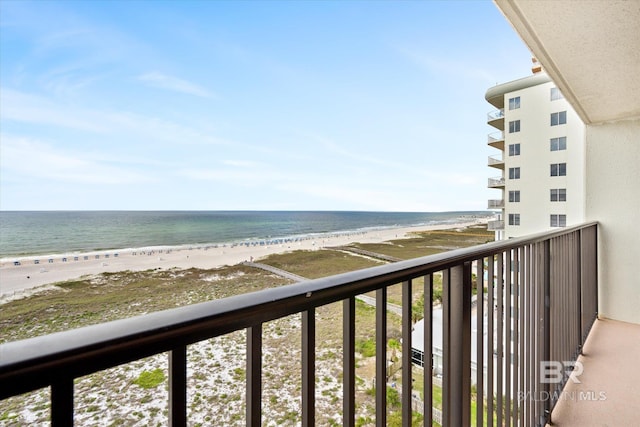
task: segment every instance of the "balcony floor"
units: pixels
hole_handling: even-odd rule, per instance
[[[570,379],[564,389],[565,400],[560,399],[552,413],[553,426],[636,426],[640,425],[640,354],[640,325],[605,319],[596,321],[585,343],[582,356],[578,359],[583,365],[583,373],[578,377],[582,384],[574,384]],[[593,396],[591,401],[587,396]],[[600,400],[601,394],[605,399]],[[581,391],[586,394],[580,395]]]

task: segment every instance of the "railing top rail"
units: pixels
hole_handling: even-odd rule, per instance
[[[208,338],[218,336],[285,316],[348,298],[380,288],[523,246],[543,241],[596,225],[596,221],[553,231],[466,248],[294,284],[129,318],[0,345],[0,399],[48,385],[59,376],[64,378],[77,377]]]

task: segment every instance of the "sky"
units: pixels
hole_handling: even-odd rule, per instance
[[[485,91],[494,85],[530,75],[531,53],[491,1],[132,1],[0,1],[0,210],[285,210],[442,211],[487,209],[487,200],[500,198],[498,191],[487,189],[487,179],[500,172],[487,166],[487,156],[499,153],[488,145],[486,115],[493,107],[484,100]]]

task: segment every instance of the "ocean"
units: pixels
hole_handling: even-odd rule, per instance
[[[0,211],[0,258],[5,258],[37,255],[86,252],[117,249],[213,244],[229,244],[253,240],[299,238],[334,233],[356,232],[379,228],[384,228],[455,223],[475,217],[482,218],[490,216],[487,211],[469,211],[429,213],[390,212],[306,211],[45,211]]]

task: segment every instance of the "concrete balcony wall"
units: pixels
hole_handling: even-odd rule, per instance
[[[585,214],[588,219],[599,219],[601,230],[599,241],[599,315],[607,318],[640,324],[640,273],[637,267],[640,257],[640,119],[587,126],[586,161],[586,199]]]

